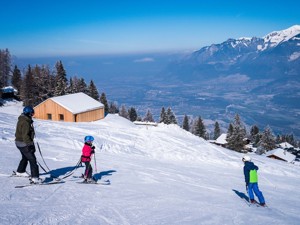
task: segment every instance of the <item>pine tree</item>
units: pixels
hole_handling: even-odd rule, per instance
[[[11,56],[9,51],[7,50],[9,49],[1,50],[0,48],[0,88],[2,88],[8,85],[9,78],[11,70]]]
[[[41,79],[43,83],[43,93],[42,91],[43,96],[43,100],[45,100],[50,97],[52,97],[54,96],[55,84],[55,77],[51,71],[48,65],[43,65],[41,69]]]
[[[66,94],[67,88],[67,81],[68,81],[66,76],[66,72],[61,61],[58,61],[55,66],[56,70],[56,77],[55,75],[56,85],[54,95],[57,96],[61,96]]]
[[[182,128],[187,131],[191,130],[190,129],[189,122],[189,117],[186,115],[185,114],[183,121]]]
[[[73,79],[71,76],[69,80],[69,85],[67,87],[66,92],[67,94],[71,94],[76,93],[75,90],[74,81],[73,83]]]
[[[43,96],[44,92],[45,82],[42,77],[41,67],[39,65],[35,65],[32,69],[33,79],[34,81],[31,88],[31,91],[34,96],[34,100],[32,104],[35,105],[37,105],[43,101]]]
[[[136,121],[138,116],[136,111],[134,107],[132,107],[128,110],[129,120],[133,122]]]
[[[268,125],[263,132],[261,138],[260,142],[259,143],[259,147],[261,147],[261,148],[264,152],[274,149],[276,146],[275,137],[273,136],[271,128]]]
[[[296,146],[296,141],[293,134],[289,134],[288,136],[287,134],[287,142],[292,145],[295,146]]]
[[[281,142],[281,136],[278,134],[276,137],[275,142],[278,144],[282,143]]]
[[[46,64],[41,66],[37,65],[36,66],[32,68],[32,72],[34,80],[34,85],[33,83],[32,91],[35,97],[34,103],[32,104],[36,105],[42,102],[48,98],[53,96],[55,87],[54,84],[54,77],[51,73],[49,68]]]
[[[193,134],[197,136],[201,137],[205,139],[207,139],[206,129],[202,119],[200,115],[195,121],[193,127]]]
[[[227,134],[226,136],[229,137],[232,135],[234,127],[233,129],[233,126],[231,122],[228,127]]]
[[[150,110],[148,109],[146,114],[143,120],[144,121],[150,122],[154,122],[153,116]]]
[[[56,86],[56,76],[54,72],[52,70],[51,72],[48,66],[47,67],[46,72],[44,73],[46,73],[48,77],[47,80],[48,78],[47,85],[48,92],[47,94],[48,98],[53,97],[54,97],[55,90]]]
[[[99,99],[99,93],[93,81],[94,80],[91,80],[88,88],[89,90],[89,96],[93,98],[98,101]]]
[[[116,103],[112,102],[109,104],[109,113],[114,114],[119,113],[118,107]]]
[[[170,124],[177,124],[177,121],[175,116],[171,108],[170,107],[167,109],[166,116],[166,121],[163,123]]]
[[[108,114],[109,112],[109,110],[108,101],[107,101],[105,93],[102,93],[100,97],[100,101],[104,106],[105,114]]]
[[[34,86],[34,79],[31,67],[29,64],[25,74],[25,77],[24,77],[21,89],[21,98],[23,101],[23,105],[26,106],[30,105],[33,106],[34,102],[34,96],[33,92]]]
[[[84,79],[85,78],[82,78],[78,79],[76,90],[76,93],[80,92],[84,93],[88,95],[89,93],[89,91],[86,83]]]
[[[17,66],[15,65],[13,72],[12,79],[12,84],[15,89],[17,89],[18,93],[20,94],[21,91],[22,79],[21,73]]]
[[[166,125],[167,116],[165,110],[165,109],[166,108],[162,107],[160,115],[159,123],[165,123]]]
[[[72,82],[72,84],[70,83],[68,87],[68,92],[71,93],[77,93],[81,92],[80,87],[79,78],[78,80],[77,76],[75,76],[71,78],[70,81],[71,82]]]
[[[242,152],[244,147],[244,139],[246,136],[246,130],[238,114],[236,114],[235,117],[233,125],[232,124],[233,128],[232,132],[228,137],[228,133],[227,136],[226,140],[227,142],[227,147],[230,149],[240,152]]]
[[[127,119],[129,119],[128,111],[126,109],[125,105],[122,105],[121,108],[121,110],[119,110],[119,115]]]
[[[251,141],[252,140],[254,140],[256,135],[259,134],[259,127],[258,129],[257,125],[253,125],[250,130]]]
[[[216,120],[214,127],[214,137],[213,137],[215,141],[221,134],[221,132],[220,127],[218,122]]]
[[[253,146],[257,146],[257,144],[258,144],[260,140],[260,136],[261,136],[259,132],[259,129],[257,125],[253,125],[251,128],[250,133],[250,139],[253,143]]]

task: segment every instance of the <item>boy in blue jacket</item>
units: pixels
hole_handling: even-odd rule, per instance
[[[260,205],[265,207],[266,206],[263,194],[262,193],[259,189],[258,184],[258,180],[257,171],[259,168],[252,162],[250,157],[246,155],[246,156],[243,157],[242,160],[244,163],[244,173],[246,185],[246,189],[248,193],[250,200],[251,203],[257,203],[255,199],[254,200],[254,196],[253,191],[257,197],[258,197]]]

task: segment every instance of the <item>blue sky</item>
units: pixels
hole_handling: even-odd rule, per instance
[[[21,57],[102,54],[120,54],[131,53],[192,51],[214,43],[221,43],[229,38],[250,37],[254,36],[261,37],[273,31],[281,30],[300,23],[300,2],[287,0],[260,1],[256,0],[249,1],[227,0],[221,1],[183,0],[162,1],[155,0],[149,1],[103,0],[89,0],[83,1],[75,0],[69,1],[59,0],[2,0],[0,18],[0,49],[8,48],[11,54]]]

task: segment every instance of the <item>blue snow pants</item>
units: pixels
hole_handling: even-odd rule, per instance
[[[249,197],[250,199],[254,199],[254,196],[253,191],[257,197],[258,197],[259,201],[261,204],[265,203],[264,197],[261,191],[259,190],[258,183],[249,183],[248,187],[248,191]]]

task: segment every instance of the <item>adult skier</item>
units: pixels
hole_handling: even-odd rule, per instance
[[[242,160],[244,163],[244,169],[243,167],[246,185],[246,189],[248,193],[250,200],[251,203],[257,203],[255,199],[254,200],[254,196],[253,191],[259,200],[259,204],[264,207],[266,206],[264,197],[262,193],[259,189],[258,184],[258,178],[257,171],[259,168],[252,162],[250,157],[246,155],[246,156],[243,157]]]
[[[39,178],[39,169],[36,158],[35,153],[35,146],[33,141],[35,134],[32,117],[34,114],[34,110],[31,106],[27,106],[23,108],[23,112],[18,118],[15,135],[15,142],[16,146],[20,151],[22,158],[17,169],[16,174],[18,176],[29,177],[29,174],[25,171],[29,161],[30,164],[31,176],[31,183],[35,183],[37,184],[42,182],[42,179]]]

